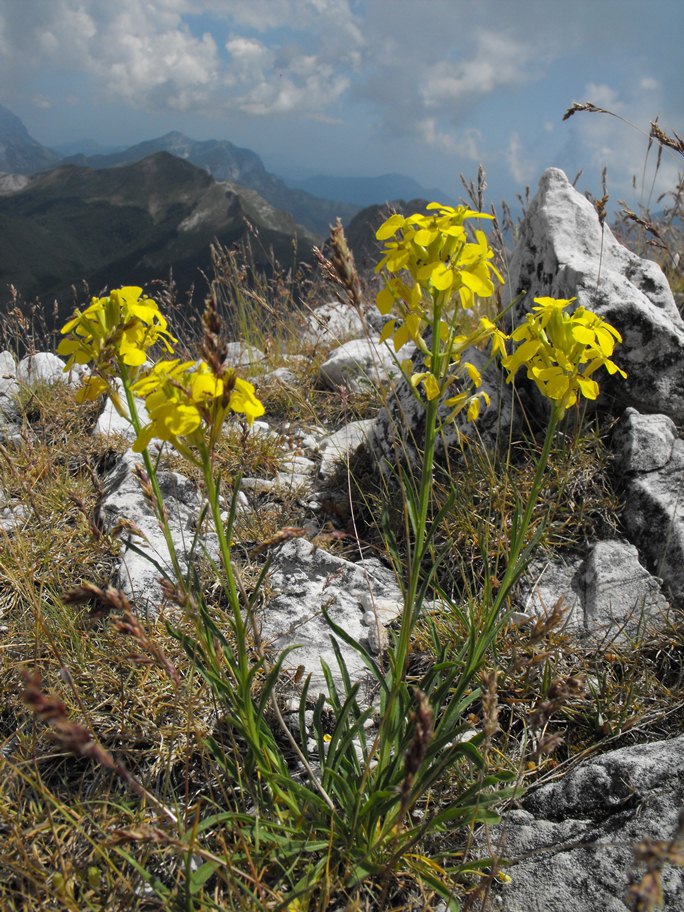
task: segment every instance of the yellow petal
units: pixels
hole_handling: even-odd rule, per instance
[[[434,375],[428,372],[423,378],[423,385],[427,399],[431,401],[439,397],[441,390],[438,382]]]
[[[394,235],[405,223],[405,217],[399,214],[394,214],[384,222],[376,232],[376,238],[379,240],[384,240]]]

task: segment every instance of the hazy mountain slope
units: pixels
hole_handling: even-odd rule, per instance
[[[358,206],[321,199],[299,189],[292,189],[283,181],[268,172],[257,154],[250,150],[238,147],[227,141],[210,140],[206,141],[195,141],[178,132],[171,132],[161,137],[138,144],[123,151],[107,155],[86,156],[82,155],[74,156],[64,161],[97,169],[115,167],[135,162],[159,151],[164,151],[185,160],[205,170],[217,180],[233,181],[256,191],[273,206],[291,213],[295,221],[319,235],[327,235],[329,225],[339,216],[344,220],[351,218],[358,210]]]
[[[6,108],[0,105],[0,172],[7,172],[21,174],[28,174],[54,167],[59,160],[59,156],[51,150],[43,146],[31,137],[21,120]]]
[[[97,171],[70,165],[33,177],[25,188],[0,198],[0,285],[15,284],[25,296],[70,300],[69,286],[85,278],[94,292],[121,284],[143,284],[151,279],[167,277],[171,268],[182,291],[199,279],[199,270],[209,267],[209,246],[216,237],[227,246],[248,239],[249,223],[257,229],[260,243],[253,248],[257,265],[267,266],[271,247],[281,263],[290,265],[294,238],[301,259],[308,256],[314,237],[296,225],[289,214],[277,211],[255,193],[230,182],[217,182],[204,171],[163,151],[133,165]]]
[[[391,173],[373,177],[338,177],[326,175],[319,175],[302,180],[286,180],[288,186],[306,191],[317,196],[346,202],[365,207],[375,204],[383,204],[394,199],[413,199],[418,197],[447,202],[447,194],[436,188],[429,189],[422,186],[414,179],[402,174]]]

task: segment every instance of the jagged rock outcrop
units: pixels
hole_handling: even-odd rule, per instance
[[[491,843],[500,856],[510,861],[507,871],[512,881],[506,885],[493,884],[485,912],[627,912],[627,896],[630,883],[636,882],[646,869],[634,861],[633,847],[643,839],[670,840],[675,836],[684,802],[684,734],[674,739],[618,749],[582,763],[561,779],[531,792],[521,801],[519,809],[507,811],[490,835]],[[663,876],[663,912],[680,912],[684,895],[684,870],[666,866]]]
[[[675,427],[666,415],[641,415],[634,409],[627,409],[615,436],[615,447],[622,456],[622,466],[625,489],[623,523],[629,535],[656,574],[663,579],[666,589],[678,604],[684,604],[684,441],[675,436]]]

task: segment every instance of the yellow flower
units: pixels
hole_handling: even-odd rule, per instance
[[[414,389],[421,386],[428,401],[437,400],[454,380],[468,380],[476,388],[481,384],[479,374],[471,364],[458,371],[462,354],[471,346],[481,347],[491,340],[493,355],[506,355],[505,335],[487,318],[478,319],[477,306],[480,300],[493,296],[496,282],[504,282],[492,261],[494,256],[483,231],[475,231],[475,241],[470,241],[464,225],[468,219],[492,219],[488,215],[471,210],[464,206],[452,207],[435,202],[428,204],[426,212],[405,216],[398,214],[391,215],[378,229],[375,237],[384,242],[383,254],[375,272],[385,271],[387,278],[376,299],[379,311],[386,316],[395,313],[382,330],[381,341],[392,339],[397,352],[410,340],[423,352],[425,371],[407,371]],[[452,416],[465,407],[471,420],[475,420],[486,397],[480,394],[473,398],[472,389],[452,403]],[[429,326],[438,345],[424,341]]]
[[[209,431],[209,445],[215,442],[228,411],[244,414],[250,424],[265,411],[251,384],[228,372],[222,377],[217,376],[205,362],[181,362],[177,360],[158,362],[150,371],[133,385],[133,392],[144,398],[150,421],[140,433],[133,447],[134,451],[139,452],[146,448],[154,437],[170,442],[183,455],[189,455],[189,447],[201,445],[206,442],[206,432]]]
[[[234,377],[232,389],[229,402],[229,408],[233,411],[239,413],[244,414],[249,426],[256,419],[263,415],[265,412],[264,406],[256,396],[254,386],[250,383],[238,377]]]
[[[142,287],[126,286],[112,291],[108,297],[92,298],[91,303],[83,312],[77,310],[74,315],[62,328],[61,332],[65,337],[57,348],[57,353],[69,357],[65,370],[70,370],[74,364],[93,363],[96,370],[103,376],[111,377],[116,370],[118,358],[127,366],[137,368],[144,364],[147,358],[147,350],[160,340],[168,351],[172,351],[171,343],[178,341],[168,332],[166,321],[154,300],[142,295]],[[90,392],[94,392],[95,386],[90,383]]]
[[[512,332],[511,338],[520,344],[513,354],[503,359],[503,365],[508,370],[508,383],[522,365],[526,368],[528,378],[534,381],[542,395],[556,403],[559,409],[566,410],[576,403],[579,395],[594,401],[599,395],[599,386],[592,376],[598,368],[603,367],[611,374],[618,373],[624,378],[627,374],[610,359],[616,342],[622,341],[619,332],[592,312],[580,307],[572,314],[565,312],[575,299],[559,299],[541,297],[534,299],[536,305],[523,323]]]

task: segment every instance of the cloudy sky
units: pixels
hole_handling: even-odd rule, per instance
[[[679,0],[379,0],[0,0],[0,101],[21,117],[34,137],[49,146],[88,136],[104,145],[129,145],[177,128],[195,139],[224,138],[259,152],[269,170],[287,176],[403,173],[457,195],[459,171],[473,178],[481,161],[487,168],[492,200],[513,199],[549,165],[562,166],[571,177],[583,168],[580,186],[599,195],[601,167],[608,164],[608,189],[613,199],[648,197],[653,177],[653,153],[644,168],[647,142],[642,132],[612,117],[579,113],[564,124],[562,114],[573,101],[589,101],[609,109],[645,131],[656,114],[662,127],[684,133],[684,4]],[[683,161],[668,153],[664,157],[658,190],[670,187]]]

